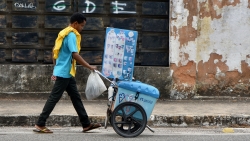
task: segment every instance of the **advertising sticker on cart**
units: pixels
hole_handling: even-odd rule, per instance
[[[107,27],[106,31],[105,44],[104,51],[102,69],[102,74],[108,78],[117,78],[120,80],[126,80],[131,81],[133,76],[134,65],[136,49],[137,40],[138,32],[136,31]]]
[[[126,102],[136,102],[135,97],[134,99],[135,95],[133,94],[126,94],[123,93],[119,94],[119,103]]]
[[[135,98],[135,94],[128,94],[123,93],[119,94],[119,103],[126,102],[136,102],[141,104],[142,105],[144,104],[142,103],[153,104],[154,102],[154,101],[148,98],[141,97],[136,100]]]

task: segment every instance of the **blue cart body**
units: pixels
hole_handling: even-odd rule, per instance
[[[116,107],[120,104],[124,102],[134,102],[142,106],[145,111],[147,116],[147,120],[149,120],[155,105],[160,95],[158,89],[150,85],[137,81],[120,81],[117,83],[118,87],[118,91],[116,95],[114,107]],[[125,109],[129,111],[126,112],[133,111],[134,111],[134,109]],[[140,115],[138,115],[138,118],[140,118]]]

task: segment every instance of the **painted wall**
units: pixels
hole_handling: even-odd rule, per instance
[[[111,27],[138,31],[137,49],[135,62],[137,66],[168,66],[169,64],[168,53],[169,55],[168,36],[169,31],[168,18],[169,10],[168,8],[169,2],[165,0],[154,0],[150,1],[146,0],[130,0],[126,1],[104,0],[0,0],[0,64],[3,63],[10,64],[14,63],[47,64],[52,64],[51,52],[58,34],[62,29],[68,26],[70,17],[75,12],[83,12],[87,19],[86,25],[81,33],[82,39],[81,54],[88,63],[93,64],[101,65],[102,61],[106,28]]]
[[[173,99],[208,98],[239,97],[249,97],[250,65],[250,0],[171,0],[170,7],[170,66],[173,80],[171,93],[170,97]]]
[[[53,65],[47,64],[48,65],[32,64],[24,64],[26,65],[18,64],[0,64],[0,99],[14,99],[18,100],[27,99],[34,99],[36,100],[47,99],[53,87],[54,83],[50,78],[53,71]],[[160,94],[160,99],[169,99],[170,85],[172,81],[170,75],[170,69],[167,67],[162,67],[136,66],[134,69],[134,78],[138,81],[151,85],[155,87],[159,90]],[[87,99],[85,93],[86,84],[90,71],[86,68],[79,65],[77,67],[77,71],[75,79],[76,79],[77,85],[78,90],[83,99]],[[103,100],[107,100],[107,90],[102,95],[97,98]],[[69,100],[70,98],[66,92],[62,95],[62,99]],[[105,84],[107,88],[111,83],[103,78]],[[97,65],[97,70],[101,70],[101,65]]]

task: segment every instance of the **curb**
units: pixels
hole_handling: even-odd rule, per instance
[[[220,116],[222,115],[210,116],[169,116],[155,115],[151,115],[149,122],[148,120],[148,125],[152,127],[246,127],[250,126],[250,115],[238,115],[234,116],[230,115],[226,115]],[[0,127],[7,126],[34,126],[36,121],[39,117],[34,115],[28,116],[20,116],[16,115],[18,116],[0,116]],[[79,121],[78,116],[64,115],[51,115],[47,120],[46,125],[49,126],[59,126],[68,127],[77,126],[81,126],[80,122]],[[106,116],[89,116],[91,122],[98,122],[102,124],[104,127],[105,117]]]
[[[244,126],[245,127],[250,125],[250,115],[242,115],[236,116],[228,115],[202,116],[161,116],[155,115],[151,121],[153,121],[153,126],[156,127],[211,127],[209,126],[214,127],[240,127]]]

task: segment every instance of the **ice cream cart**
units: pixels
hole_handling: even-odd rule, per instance
[[[114,28],[107,28],[106,31],[105,43],[102,68],[102,72],[95,71],[111,82],[111,84],[108,90],[108,97],[109,101],[108,105],[107,114],[105,122],[105,128],[107,127],[107,123],[110,122],[111,126],[112,126],[116,133],[124,137],[135,137],[139,135],[143,132],[146,127],[153,131],[147,124],[147,122],[150,118],[152,112],[156,102],[159,97],[159,93],[158,89],[150,85],[137,81],[132,80],[133,76],[136,47],[138,33],[136,31]]]

